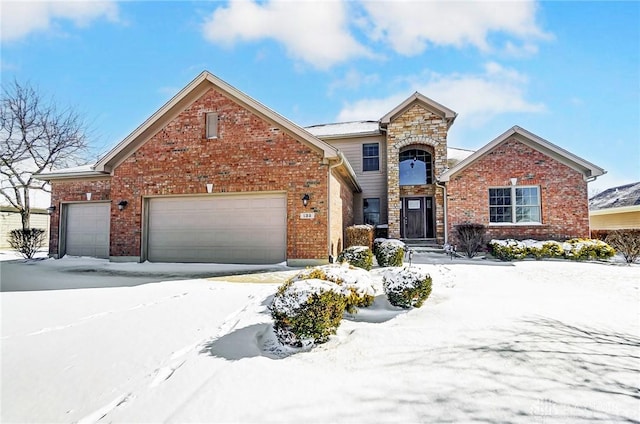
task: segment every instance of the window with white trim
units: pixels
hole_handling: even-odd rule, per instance
[[[365,224],[374,225],[378,225],[380,222],[380,198],[365,198],[363,201],[363,215]]]
[[[540,191],[538,186],[514,186],[510,187],[489,188],[489,223],[541,223]]]
[[[363,171],[379,171],[379,143],[368,143],[362,145],[362,167]]]
[[[214,112],[206,113],[206,139],[214,139],[218,137],[218,114]]]

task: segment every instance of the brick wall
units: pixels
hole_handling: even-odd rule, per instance
[[[213,193],[242,193],[266,191],[287,192],[287,259],[328,259],[327,177],[328,165],[322,163],[322,154],[296,139],[275,124],[260,117],[229,99],[214,89],[210,89],[121,163],[114,168],[109,190],[93,199],[97,200],[103,195],[112,200],[110,243],[111,256],[140,256],[142,240],[142,209],[144,196],[200,194],[207,193],[206,184],[213,184]],[[85,191],[97,191],[96,182],[87,182],[81,187],[68,183],[54,182],[55,200],[66,200],[74,196],[80,201]],[[205,139],[205,117],[207,112],[218,112],[218,139]],[[301,219],[300,212],[315,212],[315,220]],[[121,198],[130,202],[122,212],[115,205]],[[307,208],[303,206],[301,199],[306,192],[311,199]],[[55,246],[57,250],[57,232],[52,228],[52,242],[56,233]]]
[[[50,217],[49,252],[52,255],[58,255],[58,250],[59,246],[58,242],[60,223],[61,202],[85,202],[110,200],[111,184],[110,177],[101,179],[79,180],[55,180],[51,182],[52,191],[51,198],[51,205],[57,207]],[[91,200],[87,201],[86,193],[91,193]]]
[[[448,208],[448,226],[450,236],[454,236],[454,225],[467,222],[489,224],[489,187],[511,187],[511,178],[518,178],[517,186],[540,186],[542,224],[532,225],[489,225],[488,236],[492,238],[541,239],[564,239],[572,237],[589,237],[588,197],[587,186],[582,174],[511,137],[500,144],[459,173],[453,176],[447,184]]]

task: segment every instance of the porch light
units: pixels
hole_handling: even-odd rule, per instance
[[[121,211],[127,206],[128,202],[129,201],[123,200],[121,200],[117,205],[119,210]]]
[[[305,207],[307,206],[310,199],[310,195],[305,193],[302,198],[302,202]]]
[[[54,205],[49,206],[47,209],[46,208],[48,215],[52,215],[55,211],[56,210],[56,206]]]

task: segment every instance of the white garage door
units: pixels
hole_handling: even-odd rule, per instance
[[[284,194],[199,197],[154,198],[148,201],[148,260],[158,262],[197,262],[266,264],[283,262],[286,256],[286,199]]]
[[[109,258],[109,239],[110,203],[88,203],[78,204],[69,204],[65,206],[66,212],[65,251],[66,255],[81,256],[88,256],[102,258]]]

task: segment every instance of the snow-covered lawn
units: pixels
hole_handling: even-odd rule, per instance
[[[275,344],[267,308],[278,285],[250,276],[151,283],[100,288],[1,292],[2,322],[1,422],[391,422],[585,422],[631,422],[640,420],[640,266],[526,260],[506,267],[469,264],[439,264],[415,265],[431,273],[434,283],[432,295],[420,309],[404,311],[391,307],[380,292],[373,307],[343,321],[335,338],[309,351],[288,355]],[[44,267],[52,261],[25,263],[25,272]],[[67,274],[50,271],[50,279],[63,279]],[[382,271],[373,270],[380,288]],[[279,279],[291,273],[279,272]]]

